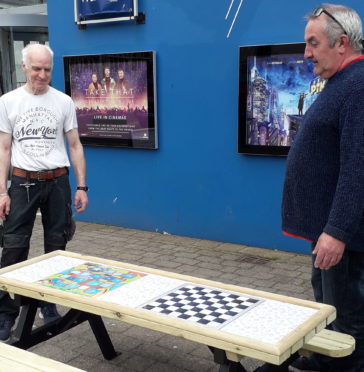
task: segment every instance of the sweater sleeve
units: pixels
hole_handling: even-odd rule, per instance
[[[341,108],[340,113],[339,131],[340,141],[340,168],[338,181],[328,220],[324,230],[327,234],[346,243],[350,242],[351,238],[357,231],[361,221],[364,217],[364,107],[363,103],[364,93],[364,87],[362,83],[357,87],[353,87],[352,91],[346,98]]]

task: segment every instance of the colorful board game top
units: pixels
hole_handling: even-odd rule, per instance
[[[89,296],[98,296],[136,280],[146,275],[146,274],[115,267],[111,267],[96,263],[87,262],[71,268],[37,281],[41,285],[66,291],[77,294]]]

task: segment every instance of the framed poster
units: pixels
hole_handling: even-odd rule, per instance
[[[117,21],[126,21],[135,19],[138,15],[138,0],[74,0],[74,4],[75,22],[78,24],[82,24],[106,22]]]
[[[298,43],[294,44],[266,45],[240,47],[239,73],[238,152],[246,154],[269,155],[287,155],[290,147],[294,140],[301,123],[304,114],[325,86],[326,81],[313,74],[313,64],[304,57],[305,43]]]
[[[64,56],[65,88],[67,94],[71,96],[75,104],[77,116],[79,133],[82,143],[86,145],[123,147],[153,149],[158,148],[157,137],[156,111],[155,74],[155,53],[151,51],[139,52],[113,54]]]

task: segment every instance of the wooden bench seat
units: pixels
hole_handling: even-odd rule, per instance
[[[298,351],[300,355],[303,355],[309,357],[313,352],[328,356],[337,358],[340,357],[344,357],[350,355],[354,351],[355,347],[355,340],[352,336],[327,329],[323,329],[302,346]],[[226,358],[231,361],[240,362],[245,356],[237,354],[236,353],[226,352]]]
[[[307,355],[314,352],[332,357],[342,357],[347,356],[351,354],[355,348],[355,339],[351,336],[347,334],[340,333],[335,331],[324,329],[318,333],[313,337],[306,343],[305,343],[300,351],[301,354]]]
[[[0,343],[0,372],[63,372],[84,372],[86,371],[65,364],[45,357],[40,356],[31,352],[27,351],[2,343]]]

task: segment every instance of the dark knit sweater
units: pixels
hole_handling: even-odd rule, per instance
[[[288,157],[282,204],[282,225],[283,231],[314,241],[324,232],[346,243],[349,250],[364,251],[364,59],[349,65],[329,79],[324,89],[306,113],[294,143],[290,150]]]

